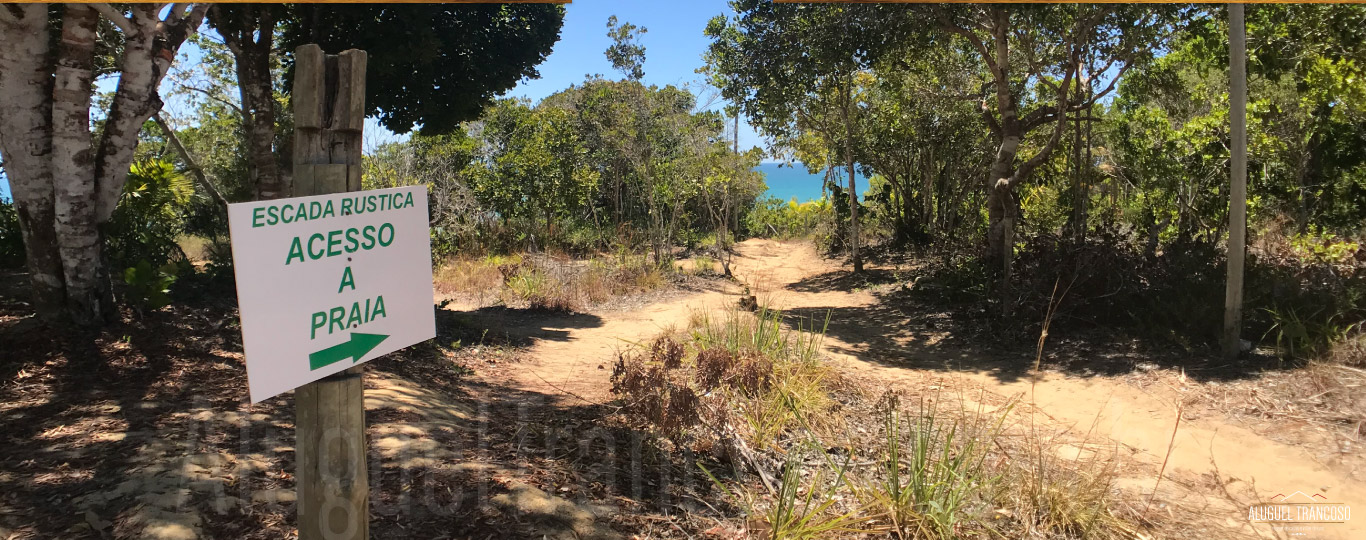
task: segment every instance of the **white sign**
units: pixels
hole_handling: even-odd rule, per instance
[[[229,210],[231,240],[251,401],[258,402],[398,349],[436,337],[426,188],[418,186],[232,204]]]

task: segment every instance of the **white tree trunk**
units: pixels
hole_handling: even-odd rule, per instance
[[[133,5],[131,20],[107,4],[65,6],[58,49],[52,50],[46,4],[0,6],[0,151],[13,189],[26,247],[38,313],[49,322],[66,317],[78,323],[97,323],[112,309],[98,226],[108,220],[122,192],[143,123],[161,106],[155,88],[167,71],[177,49],[202,20],[207,4],[173,4],[165,20],[157,18],[161,5]],[[95,31],[100,14],[112,20],[123,32],[125,50],[120,62],[120,81],[98,145],[93,142],[89,124]]]
[[[55,227],[64,273],[69,310],[77,323],[86,324],[94,322],[110,308],[107,279],[101,284],[101,242],[97,226],[94,166],[89,116],[92,88],[95,33],[99,15],[87,5],[70,4],[63,11],[62,36],[57,53],[52,110],[52,164],[55,199]]]
[[[20,220],[22,234],[27,253],[27,263],[37,311],[46,318],[60,313],[65,302],[64,280],[54,227],[54,195],[51,164],[52,141],[50,128],[51,92],[50,35],[48,29],[48,8],[41,4],[18,4],[7,7],[13,11],[0,18],[0,149]]]

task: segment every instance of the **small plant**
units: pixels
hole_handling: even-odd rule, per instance
[[[757,314],[732,309],[719,315],[696,311],[685,341],[678,347],[664,347],[658,342],[620,356],[612,376],[613,392],[625,400],[627,416],[676,440],[709,446],[716,444],[764,449],[777,448],[783,437],[806,419],[821,427],[829,427],[837,421],[826,414],[835,402],[830,394],[834,373],[820,359],[821,334],[786,327],[780,310],[764,310]]]
[[[154,269],[167,262],[185,260],[186,256],[177,241],[184,231],[186,214],[194,193],[194,184],[190,177],[177,171],[172,163],[162,160],[150,160],[136,163],[131,167],[122,194],[106,228],[105,236],[111,261],[118,266],[137,266],[145,259]]]
[[[755,502],[756,497],[744,490],[731,491],[704,466],[698,466],[720,490],[743,507],[748,515],[762,517],[763,529],[755,531],[757,537],[772,540],[805,540],[830,537],[839,533],[856,533],[867,519],[860,516],[858,509],[842,512],[836,511],[837,493],[846,475],[847,463],[837,467],[832,480],[827,480],[828,471],[818,467],[803,489],[801,464],[794,458],[786,461],[772,502],[762,511]]]
[[[1274,335],[1277,348],[1288,358],[1299,358],[1316,355],[1326,350],[1348,334],[1351,327],[1337,324],[1343,313],[1334,313],[1325,317],[1322,308],[1314,310],[1303,316],[1293,308],[1279,310],[1268,308],[1266,312],[1272,320],[1272,325],[1263,337]]]
[[[693,258],[692,274],[701,276],[712,275],[717,275],[716,267],[717,263],[716,259],[706,255],[698,255]]]
[[[506,285],[509,292],[527,304],[530,308],[554,311],[571,311],[579,306],[579,302],[572,287],[558,276],[545,269],[535,265],[530,265],[521,268],[507,280]]]
[[[127,300],[140,312],[153,311],[169,305],[171,301],[169,294],[170,288],[177,278],[179,267],[174,263],[167,263],[155,268],[145,258],[135,266],[125,269],[123,277],[124,283],[128,286],[127,293]]]
[[[1333,264],[1340,264],[1350,261],[1360,249],[1360,244],[1338,238],[1335,234],[1325,231],[1321,226],[1311,225],[1306,232],[1294,235],[1290,240],[1290,245],[1296,255],[1304,259],[1321,261]]]
[[[968,414],[948,415],[923,399],[914,422],[907,427],[902,415],[897,397],[892,393],[883,400],[884,445],[874,480],[852,483],[854,490],[872,507],[879,508],[888,521],[891,529],[900,538],[958,538],[957,532],[965,522],[974,519],[970,507],[979,500],[979,493],[989,492],[1000,477],[985,465],[988,452],[999,436],[1005,418],[1012,406],[1004,408],[992,423],[980,418],[970,420]]]

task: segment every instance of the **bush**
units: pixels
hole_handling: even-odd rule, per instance
[[[488,256],[477,258],[450,258],[434,270],[435,287],[442,293],[473,298],[480,306],[491,300],[500,300],[507,305],[562,312],[583,309],[621,295],[650,291],[664,286],[667,282],[666,274],[648,261],[648,257],[623,253],[614,257],[599,257],[585,260],[537,255]]]
[[[761,309],[757,314],[733,309],[717,316],[701,312],[692,320],[685,344],[668,335],[658,338],[645,348],[618,356],[612,375],[613,392],[625,399],[624,413],[635,423],[653,429],[678,444],[712,447],[719,444],[733,456],[738,447],[775,448],[783,435],[807,421],[823,426],[825,414],[834,403],[829,392],[835,376],[822,360],[820,350],[823,334],[785,328],[781,311]]]
[[[1050,234],[1027,235],[1017,245],[1013,263],[1009,318],[999,318],[1000,276],[999,270],[981,257],[959,257],[931,271],[931,279],[938,287],[916,287],[917,295],[933,290],[934,300],[977,305],[977,309],[959,311],[988,313],[1009,337],[1035,339],[1052,300],[1061,296],[1051,332],[1056,334],[1082,326],[1131,329],[1189,346],[1213,345],[1221,337],[1227,262],[1222,248],[1209,238],[1179,237],[1151,251],[1146,240],[1124,226],[1101,226],[1080,242]],[[1302,357],[1326,350],[1352,323],[1366,319],[1366,264],[1343,256],[1322,257],[1308,252],[1298,253],[1290,242],[1284,248],[1252,250],[1246,262],[1244,289],[1244,338],[1277,346],[1287,356]]]
[[[153,267],[159,267],[169,262],[178,262],[187,259],[176,240],[184,233],[185,215],[194,192],[193,182],[188,177],[177,172],[169,161],[151,160],[134,164],[127,178],[123,193],[106,229],[106,238],[111,260],[115,268],[129,268],[146,261]]]
[[[172,301],[169,294],[171,285],[175,282],[181,270],[180,266],[175,263],[166,263],[159,267],[154,268],[148,261],[142,260],[135,266],[127,268],[123,275],[123,281],[127,286],[126,299],[139,312],[153,311],[169,305]]]
[[[25,260],[25,250],[19,223],[18,213],[13,202],[9,200],[0,199],[0,268],[16,268],[22,266]]]
[[[1182,338],[1205,342],[1218,340],[1222,318],[1226,259],[1214,243],[1200,239],[1178,240],[1152,256],[1144,252],[1136,236],[1126,229],[1115,227],[1102,227],[1091,233],[1082,244],[1050,234],[1028,236],[1017,252],[1013,269],[1016,316],[1031,321],[1028,333],[1035,334],[1033,325],[1043,320],[1056,286],[1058,293],[1066,295],[1054,317],[1060,320],[1089,321],[1096,325],[1139,328],[1159,335],[1176,328],[1185,333]]]
[[[804,238],[813,237],[823,222],[830,221],[832,210],[829,200],[824,198],[799,204],[795,198],[789,201],[783,201],[772,196],[757,203],[744,217],[746,231],[753,236],[781,239]]]

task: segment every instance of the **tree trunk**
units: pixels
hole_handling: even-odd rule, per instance
[[[864,271],[859,249],[858,195],[853,151],[852,146],[852,129],[849,108],[853,90],[851,79],[845,89],[842,113],[845,131],[844,144],[844,150],[849,178],[850,228],[850,248],[852,265],[855,273]]]
[[[120,199],[143,123],[161,106],[155,90],[180,45],[197,26],[208,6],[175,4],[164,20],[158,17],[162,5],[135,4],[128,8],[131,18],[105,4],[68,6],[64,9],[58,50],[51,51],[47,5],[9,6],[0,15],[0,148],[7,160],[6,172],[14,190],[39,317],[53,323],[66,319],[79,323],[98,323],[113,310],[99,226],[108,221]],[[124,48],[119,63],[119,82],[97,143],[91,138],[89,119],[95,31],[102,14],[123,31]]]
[[[921,174],[923,174],[923,212],[926,230],[927,234],[932,237],[936,233],[934,196],[935,178],[935,153],[931,147],[922,158]]]
[[[52,158],[55,199],[55,229],[64,272],[68,309],[75,323],[83,325],[95,324],[113,313],[108,279],[102,279],[102,244],[97,222],[96,176],[92,153],[89,111],[92,91],[95,34],[98,14],[87,5],[71,4],[63,10],[62,33],[55,69],[52,118],[53,146]]]
[[[12,190],[26,252],[26,260],[36,313],[46,322],[56,322],[63,317],[66,297],[62,265],[55,229],[55,197],[51,164],[52,143],[50,127],[51,103],[46,97],[52,95],[52,65],[47,6],[39,4],[14,5],[15,20],[0,19],[0,36],[4,37],[0,52],[0,151],[4,157],[4,167]]]
[[[1081,116],[1080,114],[1073,120],[1073,151],[1070,157],[1072,164],[1072,207],[1069,222],[1070,231],[1073,241],[1080,241],[1084,238],[1083,195],[1084,191],[1082,177],[1082,149]]]
[[[238,7],[215,6],[215,16],[227,9],[239,9],[243,11],[230,21],[238,25],[233,28],[219,28],[226,44],[233,54],[239,88],[242,127],[247,139],[248,174],[257,199],[265,200],[289,196],[290,189],[283,180],[275,150],[275,104],[270,65],[275,24],[274,7],[266,5],[245,5]]]
[[[1007,217],[1013,217],[1013,191],[1014,184],[1011,180],[1013,164],[1021,138],[1020,134],[1007,134],[1001,142],[987,178],[988,241],[988,259],[998,259],[1004,248],[1006,233],[1004,229],[1007,225],[1005,221]]]

